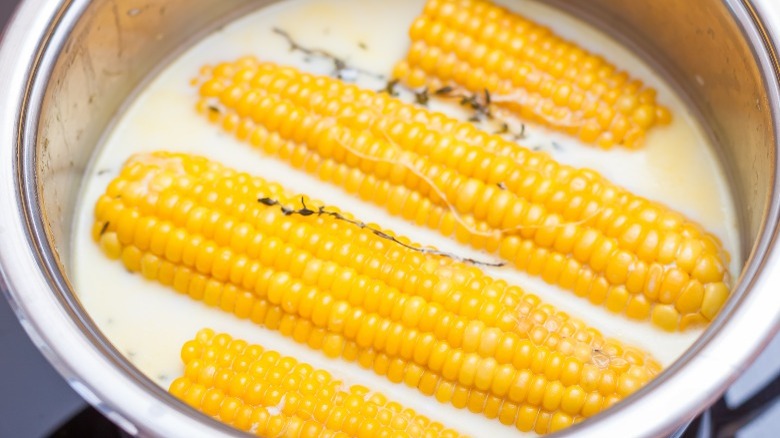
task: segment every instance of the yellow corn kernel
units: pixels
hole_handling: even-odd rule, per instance
[[[679,324],[680,316],[679,312],[672,306],[667,304],[663,305],[655,305],[652,311],[652,321],[658,326],[668,331],[674,331],[678,324]]]
[[[720,283],[709,283],[704,286],[704,294],[701,313],[707,320],[713,319],[728,297],[729,293],[728,288]]]

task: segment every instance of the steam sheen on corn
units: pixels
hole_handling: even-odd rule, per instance
[[[661,370],[659,364],[641,350],[603,337],[598,331],[544,303],[518,287],[491,278],[477,268],[426,250],[405,238],[371,224],[363,224],[349,214],[308,197],[288,193],[280,186],[193,155],[160,152],[132,157],[96,203],[93,237],[107,257],[121,261],[126,268],[190,297],[271,329],[334,358],[340,357],[436,399],[528,431],[543,433],[561,429],[599,412],[643,386]]]

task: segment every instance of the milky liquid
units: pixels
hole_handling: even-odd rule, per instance
[[[184,371],[179,358],[179,347],[205,326],[279,351],[328,370],[352,383],[363,383],[431,417],[472,436],[518,436],[517,430],[438,402],[404,386],[394,384],[354,364],[329,359],[278,334],[191,299],[168,288],[128,273],[120,263],[107,260],[90,237],[95,202],[131,154],[161,150],[191,152],[283,184],[291,191],[304,193],[357,214],[365,222],[374,222],[425,243],[457,254],[491,260],[492,255],[482,254],[427,229],[418,228],[313,177],[266,156],[221,131],[194,111],[198,90],[190,84],[202,66],[249,55],[321,74],[332,74],[333,62],[313,59],[289,50],[289,44],[271,29],[282,28],[304,46],[323,48],[348,60],[350,65],[387,76],[396,61],[403,58],[408,45],[407,28],[423,8],[424,0],[292,0],[273,5],[237,20],[197,43],[165,69],[138,96],[114,126],[89,168],[82,191],[73,233],[74,262],[70,274],[80,300],[107,338],[152,380],[165,388]],[[672,125],[652,130],[643,149],[634,152],[616,148],[606,152],[541,128],[528,127],[524,146],[544,149],[561,162],[597,170],[611,180],[649,199],[659,200],[696,221],[719,237],[732,255],[731,277],[737,278],[739,248],[736,217],[725,180],[699,127],[673,92],[647,66],[608,37],[574,19],[530,0],[506,2],[522,13],[553,28],[559,34],[601,54],[659,91],[658,100],[670,107],[675,117]],[[509,268],[486,270],[539,295],[544,300],[592,325],[609,337],[615,337],[649,351],[664,365],[671,364],[701,332],[665,333],[645,322],[633,322],[592,305],[575,295]],[[360,76],[357,84],[380,90],[387,79]],[[434,103],[432,107],[462,117],[468,117],[455,108]]]

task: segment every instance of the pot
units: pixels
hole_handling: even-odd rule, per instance
[[[82,308],[68,280],[70,232],[78,189],[92,152],[128,97],[161,65],[190,42],[228,20],[270,2],[243,0],[28,0],[18,9],[0,47],[0,75],[5,83],[0,99],[0,280],[14,311],[37,346],[69,383],[83,397],[131,435],[192,436],[238,435],[235,431],[194,412],[143,376],[108,342]],[[779,328],[780,304],[776,290],[780,284],[780,253],[776,240],[778,212],[777,179],[778,133],[780,129],[780,67],[776,49],[780,43],[780,7],[773,0],[627,1],[615,0],[555,0],[549,2],[596,24],[645,56],[684,95],[701,118],[728,173],[739,213],[745,264],[730,300],[699,340],[655,380],[612,409],[561,433],[609,436],[617,431],[634,435],[656,436],[672,434],[716,399],[747,366]]]

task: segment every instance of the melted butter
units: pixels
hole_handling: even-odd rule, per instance
[[[70,273],[80,300],[107,338],[153,381],[166,388],[174,377],[183,372],[178,353],[182,343],[207,326],[262,345],[327,369],[348,382],[367,385],[447,425],[474,436],[518,436],[517,429],[439,403],[402,385],[396,385],[353,364],[329,359],[278,334],[192,300],[165,287],[128,273],[120,263],[107,260],[90,238],[94,204],[131,154],[160,150],[185,151],[210,157],[227,165],[281,182],[291,191],[312,194],[323,201],[352,212],[365,221],[379,223],[413,239],[464,256],[485,259],[493,258],[451,241],[430,230],[418,228],[377,208],[346,195],[339,189],[263,155],[212,126],[194,111],[197,91],[189,83],[203,65],[229,61],[248,54],[322,74],[332,73],[332,61],[308,60],[301,53],[291,52],[285,40],[271,31],[275,27],[286,30],[303,46],[324,48],[358,68],[384,74],[390,73],[395,61],[402,58],[408,45],[407,28],[423,7],[424,0],[401,0],[391,3],[381,0],[294,0],[280,3],[241,18],[197,43],[165,69],[137,97],[113,128],[96,154],[82,190],[73,236],[74,263]],[[739,267],[735,212],[723,175],[701,131],[680,100],[644,63],[606,36],[576,20],[540,4],[524,0],[505,3],[618,64],[659,91],[659,100],[671,108],[675,118],[671,126],[653,129],[642,151],[600,150],[540,128],[529,127],[524,145],[544,149],[562,162],[595,169],[613,181],[647,198],[658,200],[685,214],[719,237],[732,255],[731,275],[735,278]],[[645,323],[631,322],[528,275],[506,268],[488,270],[490,274],[520,285],[564,311],[586,321],[606,334],[650,351],[663,365],[670,365],[696,338],[701,332],[664,333]],[[385,80],[362,76],[358,84],[375,89],[383,88]],[[447,104],[434,104],[433,108],[466,118],[459,109]]]

